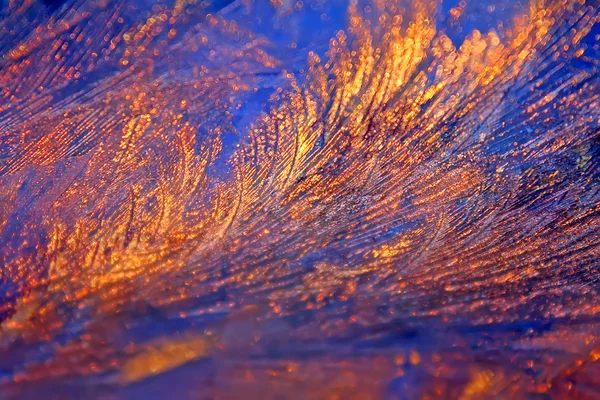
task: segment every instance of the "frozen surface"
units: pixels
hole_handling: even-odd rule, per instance
[[[148,2],[133,0],[60,1],[4,0],[0,18],[0,398],[278,398],[453,398],[600,398],[600,5],[593,1],[491,1],[313,0]]]

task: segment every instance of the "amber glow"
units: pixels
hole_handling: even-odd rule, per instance
[[[323,53],[297,40],[286,50],[253,29],[254,2],[236,1],[218,10],[207,2],[179,0],[133,12],[128,2],[73,2],[59,16],[37,17],[39,3],[10,1],[0,31],[6,37],[0,65],[0,203],[1,355],[0,393],[31,396],[37,384],[76,382],[113,391],[191,367],[211,376],[186,383],[190,393],[208,391],[213,398],[263,398],[265,393],[302,398],[381,398],[396,390],[414,398],[521,398],[546,393],[557,398],[599,396],[600,327],[599,323],[600,195],[598,189],[599,49],[584,41],[598,29],[599,7],[587,1],[532,1],[501,27],[468,31],[459,43],[435,23],[442,12],[452,26],[467,15],[466,3],[446,10],[435,1],[349,1],[343,29],[334,31]],[[312,2],[264,1],[278,23],[310,9]],[[306,47],[297,70],[287,70],[298,43]]]

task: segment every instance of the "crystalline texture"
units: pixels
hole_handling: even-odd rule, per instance
[[[535,396],[590,398],[600,397],[600,285],[600,203],[598,162],[600,111],[599,6],[589,1],[533,1],[529,4],[414,1],[237,1],[157,3],[85,0],[61,4],[13,1],[5,5],[0,18],[0,285],[0,396],[11,398],[68,397],[277,398],[527,398]]]

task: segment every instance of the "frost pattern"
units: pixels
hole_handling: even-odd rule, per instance
[[[444,4],[427,1],[320,2],[178,1],[168,5],[128,1],[76,1],[53,7],[30,1],[10,1],[0,20],[0,254],[1,332],[0,393],[9,397],[34,396],[52,389],[57,396],[136,395],[169,386],[174,372],[182,382],[179,395],[231,398],[297,397],[522,398],[544,393],[555,398],[600,396],[600,285],[600,203],[598,162],[600,113],[599,6],[588,1],[535,1],[487,33],[475,29],[452,38],[452,27],[465,26],[469,8],[464,1],[445,14]],[[333,30],[328,44],[301,41],[303,17],[333,15],[344,10],[343,30]],[[264,25],[290,33],[287,50]]]

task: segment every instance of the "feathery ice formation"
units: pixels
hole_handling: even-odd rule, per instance
[[[597,398],[600,394],[600,5],[593,1],[472,2],[379,0],[176,1],[156,4],[138,0],[74,0],[63,4],[10,0],[0,12],[0,398],[70,397],[285,398]]]

